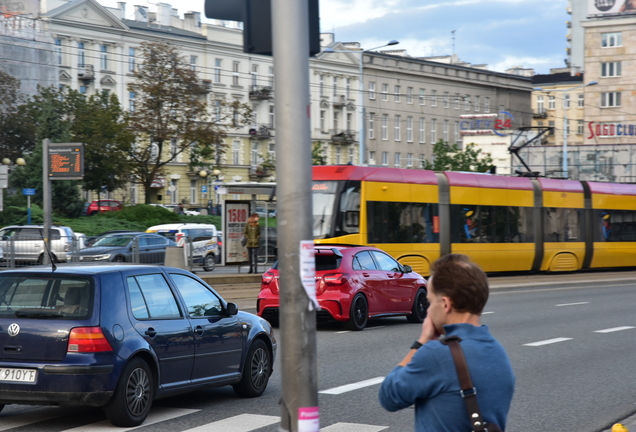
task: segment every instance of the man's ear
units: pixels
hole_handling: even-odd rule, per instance
[[[443,307],[445,312],[448,314],[449,313],[453,310],[452,299],[451,301],[450,297],[444,296],[442,296]]]

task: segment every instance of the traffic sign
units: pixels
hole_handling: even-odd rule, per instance
[[[208,192],[208,188],[207,185],[202,185],[201,189],[201,193],[206,193]]]
[[[36,193],[36,189],[34,188],[23,188],[23,195],[35,195]]]

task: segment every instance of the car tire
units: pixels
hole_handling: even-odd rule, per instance
[[[114,256],[116,257],[112,260],[115,262],[126,262],[126,260],[124,256],[118,255],[119,256]]]
[[[426,290],[422,288],[419,288],[415,296],[411,314],[406,316],[408,322],[415,323],[422,323],[426,317],[427,313],[428,306],[428,302],[426,298]]]
[[[135,358],[126,365],[120,378],[112,398],[104,408],[105,415],[113,425],[120,427],[134,427],[143,423],[148,415],[152,406],[154,389],[153,384],[153,378],[149,367],[146,362],[139,358]]]
[[[2,411],[5,406],[5,404],[0,404],[0,411]]]
[[[204,260],[204,264],[203,266],[205,271],[213,271],[215,267],[216,261],[214,254],[209,254],[205,256]]]
[[[248,398],[261,396],[267,386],[269,378],[272,372],[272,355],[266,343],[260,339],[256,339],[252,344],[245,359],[241,381],[233,386],[234,391],[240,396]]]
[[[351,304],[350,311],[350,315],[349,319],[345,324],[345,328],[350,330],[359,331],[363,330],[366,326],[368,321],[368,303],[364,294],[358,293],[354,298]]]

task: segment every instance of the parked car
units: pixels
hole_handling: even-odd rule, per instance
[[[426,298],[426,280],[407,265],[401,264],[382,250],[371,247],[316,244],[315,248],[316,294],[320,307],[317,316],[320,321],[334,320],[343,322],[347,328],[354,330],[363,330],[370,317],[405,315],[409,322],[421,323],[425,319],[428,306]],[[278,321],[279,307],[279,282],[278,261],[262,275],[261,289],[257,301],[257,314],[276,325]]]
[[[138,263],[153,264],[164,264],[166,249],[169,246],[176,246],[175,242],[157,234],[151,234],[143,232],[127,232],[123,233],[116,233],[103,235],[90,247],[71,253],[71,257],[81,262],[92,261],[129,262],[135,262],[135,245],[138,250]]]
[[[132,230],[111,230],[99,234],[95,236],[87,236],[86,240],[85,241],[85,246],[88,247],[93,246],[95,242],[99,240],[100,238],[105,236],[109,234],[120,233],[128,233],[135,232]]]
[[[88,205],[86,209],[86,215],[91,216],[101,212],[116,211],[123,209],[123,204],[115,200],[106,199],[102,200],[97,200]]]
[[[153,203],[149,205],[155,206],[162,207],[168,210],[175,212],[175,208],[178,206],[175,204],[159,204]],[[200,215],[200,212],[196,210],[192,210],[184,208],[182,212],[186,215],[192,215],[192,216],[196,215]]]
[[[5,347],[0,353],[0,410],[7,404],[56,405],[76,405],[102,407],[111,423],[123,427],[133,427],[144,423],[154,399],[210,387],[232,385],[236,393],[243,397],[258,397],[266,390],[275,358],[277,343],[270,325],[255,315],[238,311],[236,304],[226,302],[217,292],[190,272],[170,267],[122,264],[116,265],[97,265],[63,264],[53,273],[47,268],[0,271],[0,344]]]
[[[189,256],[190,242],[192,245],[192,253],[193,263],[197,265],[203,266],[205,271],[213,271],[220,255],[218,243],[218,233],[215,225],[211,224],[193,223],[174,223],[153,226],[148,228],[145,232],[152,233],[156,233],[175,241],[179,247],[185,247]]]
[[[0,247],[4,252],[4,260],[14,259],[17,264],[42,264],[46,250],[44,242],[44,225],[13,225],[5,227],[0,230]],[[68,259],[68,255],[72,248],[74,236],[73,230],[69,227],[63,226],[52,226],[50,229],[49,240],[49,247],[53,262],[66,262]]]

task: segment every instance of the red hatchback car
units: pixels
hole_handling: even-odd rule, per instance
[[[317,313],[318,321],[327,321],[334,320],[344,322],[346,328],[353,330],[363,330],[369,318],[388,316],[405,315],[409,322],[420,323],[425,319],[428,306],[426,295],[426,280],[407,265],[403,265],[381,250],[373,247],[317,244],[315,248],[316,282],[316,293],[320,308]],[[279,301],[279,280],[278,263],[262,275],[261,289],[257,301],[257,314],[274,324],[278,325]]]
[[[100,212],[115,211],[123,209],[123,204],[115,200],[105,199],[103,200],[98,200],[94,201],[90,204],[88,206],[86,210],[87,215],[91,216],[95,214]]]

